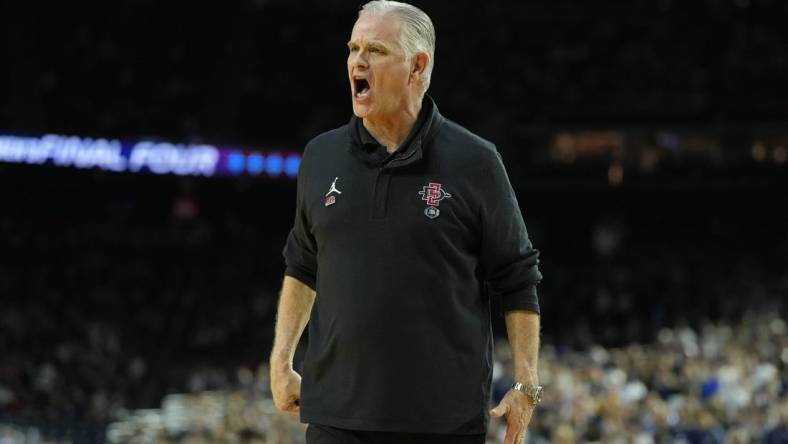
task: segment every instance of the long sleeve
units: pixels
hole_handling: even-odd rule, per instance
[[[290,276],[302,282],[314,290],[316,286],[317,264],[317,245],[310,228],[305,199],[306,179],[305,166],[302,162],[297,179],[297,195],[296,212],[293,227],[288,236],[283,252],[286,265],[285,275]]]
[[[518,310],[528,310],[539,313],[539,304],[536,287],[543,277],[538,269],[539,253],[532,245],[514,192],[499,154],[495,150],[495,157],[487,166],[488,170],[484,176],[484,187],[481,207],[482,231],[482,265],[485,279],[493,292],[502,298],[503,311]]]

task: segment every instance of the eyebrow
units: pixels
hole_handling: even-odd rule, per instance
[[[389,48],[387,45],[380,41],[376,40],[371,40],[367,45],[367,46],[372,47],[376,47],[388,50]],[[361,46],[356,42],[352,40],[351,40],[347,42],[348,49],[349,48],[355,45],[356,46]]]

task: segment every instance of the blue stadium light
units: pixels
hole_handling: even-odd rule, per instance
[[[264,169],[265,158],[262,154],[258,153],[253,153],[248,156],[246,162],[248,174],[249,173],[253,175],[258,175],[262,173]]]
[[[186,175],[212,177],[217,176],[260,175],[265,173],[276,178],[284,173],[291,178],[296,176],[300,163],[301,155],[296,152],[281,152],[270,154],[265,151],[251,149],[245,152],[241,149],[204,144],[182,144],[163,141],[90,138],[53,134],[38,136],[23,136],[0,134],[0,163],[15,163],[35,165],[46,164],[84,169],[97,169],[119,172]]]
[[[236,151],[229,154],[227,164],[228,171],[229,171],[233,174],[239,174],[243,172],[245,165],[245,156],[240,152]]]
[[[284,165],[284,161],[283,157],[279,154],[272,154],[268,156],[266,162],[265,169],[268,174],[272,176],[277,176],[281,174],[283,170]]]
[[[300,164],[301,159],[299,155],[291,154],[286,158],[285,165],[285,173],[290,177],[296,177]]]

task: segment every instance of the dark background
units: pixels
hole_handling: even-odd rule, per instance
[[[355,2],[333,1],[156,2],[140,0],[86,4],[43,2],[5,2],[0,11],[5,18],[3,86],[7,88],[1,108],[3,126],[12,130],[73,132],[84,134],[202,138],[231,142],[237,140],[271,144],[301,145],[315,134],[343,123],[350,110],[345,68],[346,45],[358,6]],[[786,116],[784,81],[788,72],[788,31],[784,25],[788,4],[778,0],[736,0],[613,2],[606,6],[559,0],[548,2],[518,1],[472,2],[417,2],[433,15],[438,37],[432,93],[446,114],[504,146],[521,148],[517,134],[521,127],[534,124],[671,124],[784,123]]]
[[[704,321],[735,322],[746,312],[785,313],[788,256],[787,165],[788,3],[776,0],[559,2],[415,2],[432,16],[438,35],[434,75],[430,92],[443,114],[495,143],[503,155],[535,245],[542,251],[543,342],[563,350],[583,350],[596,343],[610,347],[653,342],[661,327],[696,326]],[[15,417],[107,422],[113,405],[133,408],[157,406],[164,394],[190,389],[190,376],[200,369],[231,369],[265,362],[272,341],[275,306],[283,269],[281,249],[293,219],[294,181],[245,177],[204,179],[125,174],[0,164],[0,386],[14,394],[0,411]],[[205,142],[299,149],[313,136],[347,122],[351,112],[345,67],[346,45],[359,3],[336,1],[157,2],[140,0],[76,5],[69,2],[4,2],[0,7],[3,64],[0,73],[0,132],[7,134],[60,134],[125,138],[151,137],[179,142]],[[205,380],[199,388],[224,387],[227,375]],[[40,381],[48,367],[58,376]],[[502,334],[500,313],[496,312],[496,331]]]

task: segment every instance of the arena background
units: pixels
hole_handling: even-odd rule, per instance
[[[152,0],[95,3],[4,2],[0,6],[3,64],[0,70],[0,443],[74,442],[303,443],[303,428],[294,417],[278,414],[271,403],[266,363],[272,340],[277,294],[284,269],[281,250],[294,214],[295,180],[301,148],[313,136],[347,122],[351,112],[345,68],[346,43],[360,3],[340,1],[153,2]],[[788,290],[788,26],[788,3],[777,0],[554,2],[414,2],[431,14],[439,36],[431,92],[443,114],[498,144],[516,191],[533,241],[541,251],[543,347],[540,368],[547,398],[535,413],[527,442],[788,443],[788,332],[785,321]],[[494,402],[511,381],[511,365],[498,307]],[[503,425],[499,420],[491,425],[488,443],[502,443]]]

